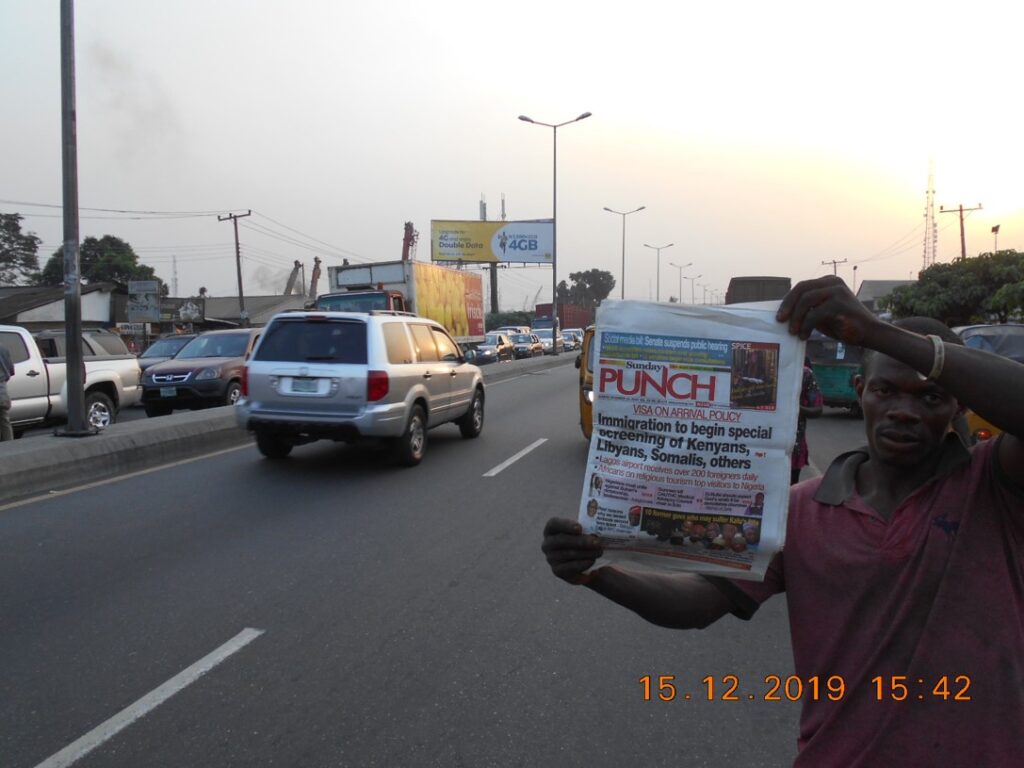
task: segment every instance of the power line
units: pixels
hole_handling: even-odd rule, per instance
[[[79,206],[79,210],[112,213],[136,214],[145,215],[179,217],[193,216],[195,217],[221,215],[233,209],[209,211],[154,211],[108,208],[100,208]],[[0,199],[0,204],[57,209],[64,208],[59,204],[49,204],[20,201],[4,200]]]

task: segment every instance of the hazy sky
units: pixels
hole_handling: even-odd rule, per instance
[[[621,281],[622,218],[602,210],[647,207],[626,220],[626,297],[652,299],[657,289],[654,246],[674,243],[661,256],[661,299],[679,294],[680,272],[696,278],[696,301],[742,274],[779,274],[801,279],[832,271],[820,262],[845,259],[838,273],[848,279],[906,279],[921,267],[929,160],[934,162],[940,262],[960,256],[958,217],[937,208],[984,205],[966,219],[967,254],[993,250],[992,225],[1001,224],[998,247],[1024,250],[1024,155],[1021,151],[1020,42],[1024,4],[1007,2],[709,3],[558,1],[509,3],[318,0],[120,0],[80,0],[76,4],[77,96],[81,236],[121,236],[169,283],[177,254],[179,294],[236,295],[232,227],[215,213],[254,211],[240,223],[246,294],[280,293],[292,262],[322,255],[325,265],[400,258],[403,222],[411,220],[421,235],[417,258],[430,258],[430,219],[478,219],[481,194],[487,199],[489,219],[499,218],[502,193],[510,220],[551,216],[552,130],[517,121],[520,114],[554,124],[590,110],[593,117],[558,130],[559,279],[589,267],[609,270]],[[1,212],[24,214],[23,227],[42,237],[41,263],[62,243],[59,1],[0,0]],[[503,269],[499,285],[503,310],[551,299],[550,268]],[[183,217],[104,213],[84,208],[211,214]]]

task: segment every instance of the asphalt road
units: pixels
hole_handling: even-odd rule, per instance
[[[587,450],[578,428],[574,368],[566,366],[489,386],[485,434],[465,442],[452,425],[432,431],[424,464],[407,471],[389,466],[378,451],[321,443],[300,447],[284,462],[267,462],[251,447],[0,512],[0,766],[37,766],[97,728],[129,706],[132,723],[77,761],[76,766],[454,766],[789,765],[795,753],[798,703],[764,701],[764,676],[792,673],[784,599],[772,599],[750,623],[728,617],[702,632],[661,630],[582,588],[572,588],[551,577],[538,547],[544,521],[551,515],[574,515]],[[827,417],[811,423],[812,461],[833,450],[835,430],[860,431],[861,421]],[[680,696],[673,702],[644,701],[640,677],[674,675]],[[708,701],[703,678],[739,677],[741,702]],[[170,684],[173,695],[147,709],[136,702]],[[535,448],[496,474],[488,474],[531,444]]]

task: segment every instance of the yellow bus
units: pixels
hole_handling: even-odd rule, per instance
[[[595,327],[591,325],[585,329],[580,351],[574,363],[579,371],[579,392],[580,424],[582,432],[586,440],[591,440],[593,417],[593,383],[594,369],[593,346]]]

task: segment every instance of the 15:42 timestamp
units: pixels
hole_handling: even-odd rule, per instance
[[[895,701],[937,699],[952,701],[972,701],[969,691],[971,686],[971,678],[966,675],[944,675],[932,680],[901,675],[871,677],[875,698],[879,701],[888,700]]]

